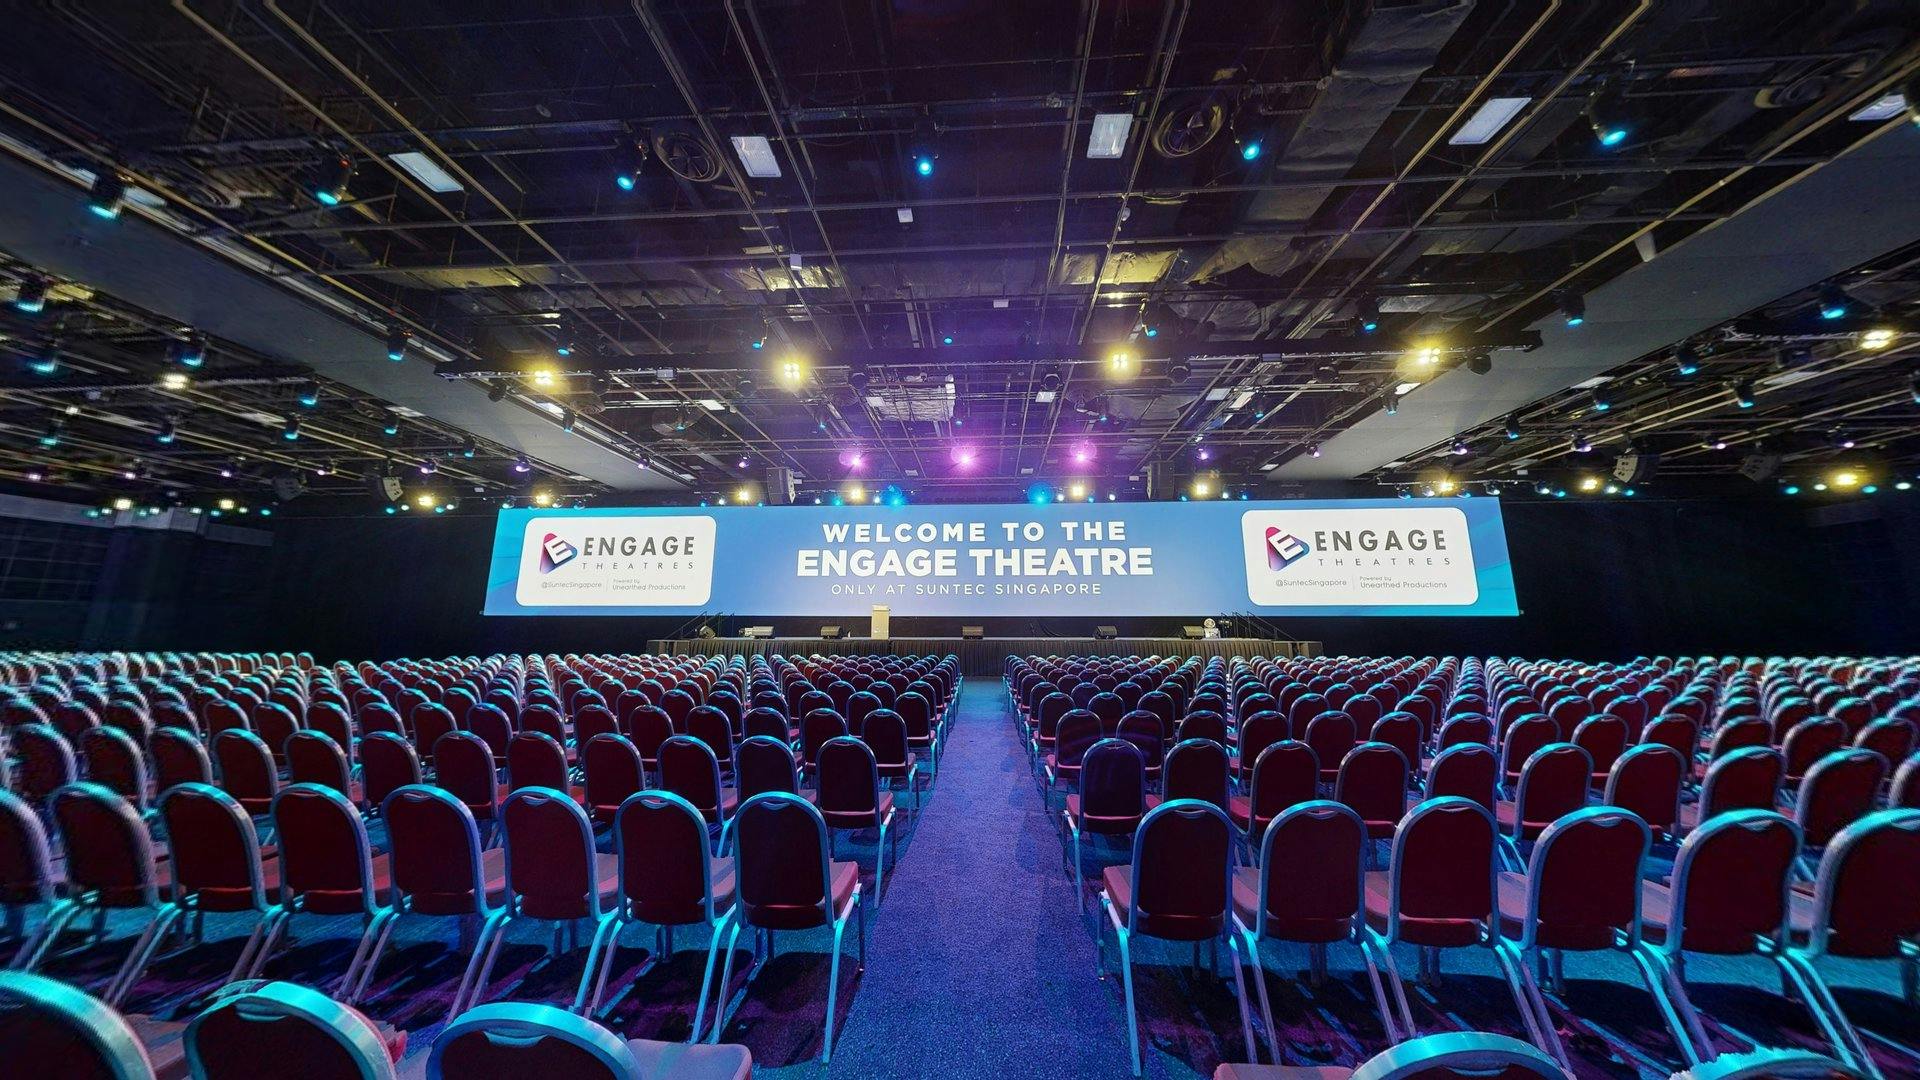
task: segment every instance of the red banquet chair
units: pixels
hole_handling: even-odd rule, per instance
[[[290,983],[247,980],[224,986],[188,1024],[180,1037],[188,1068],[195,1080],[249,1080],[264,1075],[263,1062],[297,1063],[300,1076],[313,1080],[395,1080],[394,1058],[405,1042],[390,1043],[375,1024],[356,1010],[309,988]]]
[[[871,829],[877,830],[874,888],[876,908],[884,902],[885,869],[890,841],[894,844],[897,859],[897,833],[891,832],[895,813],[893,794],[884,788],[872,749],[859,739],[848,736],[830,740],[821,747],[817,779],[817,805],[829,830],[829,855],[833,853],[833,839],[840,830],[856,832]]]
[[[1887,761],[1871,751],[1855,748],[1835,751],[1822,758],[1807,771],[1794,805],[1794,818],[1801,831],[1803,854],[1798,868],[1800,877],[1811,881],[1813,874],[1812,860],[1841,830],[1874,810],[1887,772]]]
[[[1712,1059],[1716,1052],[1688,995],[1685,983],[1685,958],[1688,951],[1721,956],[1762,956],[1774,962],[1807,1002],[1816,1001],[1798,969],[1783,952],[1789,929],[1789,879],[1802,848],[1798,826],[1774,811],[1735,810],[1717,814],[1687,836],[1681,846],[1669,884],[1642,882],[1642,933],[1650,948],[1645,955],[1659,959],[1659,975],[1680,1021],[1667,1017],[1672,1034],[1690,1062]]]
[[[1809,1001],[1840,1057],[1868,1073],[1876,1071],[1870,1051],[1818,971],[1818,962],[1829,957],[1854,961],[1893,961],[1900,965],[1904,998],[1909,1008],[1920,1006],[1920,920],[1920,893],[1887,868],[1920,866],[1920,809],[1891,809],[1871,814],[1850,824],[1829,842],[1821,859],[1810,904],[1795,903],[1792,916],[1794,934],[1803,944],[1786,952],[1784,959],[1796,967],[1817,996]]]
[[[752,1071],[752,1057],[745,1047],[733,1045],[693,1046],[645,1040],[623,1040],[600,1024],[547,1004],[499,1003],[477,1007],[455,1018],[436,1039],[427,1060],[425,1076],[430,1080],[503,1080],[510,1077],[566,1077],[570,1080],[747,1080]]]
[[[148,812],[148,796],[149,786],[145,759],[138,744],[122,728],[101,726],[86,730],[81,737],[81,747],[89,779],[128,799],[143,816]]]
[[[710,824],[719,825],[730,819],[738,804],[738,793],[725,791],[714,751],[702,740],[686,735],[676,735],[662,744],[660,755],[660,787],[686,800],[697,809]]]
[[[1317,988],[1325,980],[1327,945],[1342,942],[1354,944],[1361,952],[1388,1041],[1399,1039],[1375,958],[1375,939],[1366,926],[1363,851],[1369,842],[1366,823],[1348,806],[1324,799],[1298,802],[1280,814],[1262,836],[1259,867],[1235,870],[1232,888],[1236,929],[1242,937],[1255,978],[1270,1056],[1276,1062],[1282,1060],[1258,942],[1271,939],[1306,944],[1310,951],[1310,984]]]
[[[1367,742],[1355,746],[1340,764],[1335,789],[1335,800],[1353,810],[1365,824],[1369,841],[1391,838],[1406,809],[1405,801],[1409,774],[1408,763],[1397,748],[1384,743]],[[1370,843],[1367,847],[1369,865],[1373,851]]]
[[[211,761],[204,744],[189,730],[177,727],[160,727],[154,733],[151,743],[151,751],[154,767],[154,789],[161,793],[178,784],[188,782],[213,783],[213,771]]]
[[[259,917],[229,976],[229,982],[255,973],[265,957],[262,945],[273,923],[267,897],[269,891],[279,892],[279,864],[277,858],[264,863],[252,817],[235,798],[210,785],[184,784],[169,790],[160,801],[159,811],[168,836],[171,904],[183,915],[192,915],[196,926],[208,914],[251,913]]]
[[[288,783],[314,783],[332,788],[357,804],[363,797],[360,785],[351,779],[352,771],[344,751],[334,739],[318,729],[300,730],[290,736],[286,745]]]
[[[1722,813],[1739,809],[1773,810],[1778,803],[1785,769],[1784,757],[1769,746],[1739,748],[1715,760],[1707,769],[1698,801],[1682,805],[1680,821],[1683,832],[1689,832]]]
[[[389,732],[378,732],[364,737],[360,743],[361,779],[365,801],[370,808],[382,811],[391,794],[402,787],[422,783],[423,771],[413,746],[401,735]]]
[[[1428,798],[1453,796],[1467,798],[1493,814],[1497,804],[1496,794],[1499,777],[1499,761],[1491,746],[1477,742],[1463,742],[1447,748],[1436,756],[1428,770],[1424,797],[1416,795],[1409,799],[1409,808]]]
[[[585,777],[585,801],[591,821],[597,826],[611,825],[622,804],[632,795],[646,788],[644,765],[632,743],[623,736],[613,733],[596,734],[586,742],[581,756]]]
[[[54,905],[56,879],[50,854],[51,849],[42,819],[27,802],[14,793],[0,787],[0,909],[4,909],[6,928],[10,936],[21,940],[14,957],[21,960],[36,955],[39,940],[51,923],[46,919],[31,936],[23,933],[29,907]]]
[[[499,809],[504,840],[507,890],[500,911],[488,921],[491,939],[484,932],[474,951],[484,957],[472,984],[469,1007],[484,997],[489,975],[509,924],[516,920],[552,922],[572,943],[578,922],[585,919],[594,929],[572,1010],[583,1012],[601,965],[599,956],[608,949],[619,922],[606,916],[619,895],[619,861],[617,855],[596,853],[591,823],[579,802],[563,790],[530,786],[513,791]]]
[[[1656,1003],[1672,1028],[1676,1013],[1663,988],[1658,957],[1649,957],[1641,935],[1641,875],[1652,838],[1646,823],[1630,811],[1604,805],[1575,810],[1550,824],[1536,843],[1526,873],[1500,873],[1497,884],[1501,933],[1515,944],[1523,962],[1518,966],[1524,981],[1512,987],[1517,996],[1524,994],[1538,1015],[1537,1030],[1548,1037],[1547,1049],[1569,1072],[1573,1070],[1544,997],[1531,977],[1535,967],[1548,971],[1555,990],[1564,993],[1563,965],[1567,952],[1621,951],[1634,958]]]
[[[821,1063],[830,1064],[837,1013],[841,944],[848,919],[858,916],[859,972],[865,971],[866,928],[857,864],[831,860],[827,824],[818,807],[794,795],[769,792],[757,795],[742,805],[732,824],[736,891],[735,923],[729,931],[718,999],[721,1003],[709,1039],[716,1043],[725,1026],[735,944],[743,928],[765,937],[770,953],[774,932],[830,928],[832,939]]]
[[[1247,796],[1230,798],[1228,808],[1229,816],[1246,835],[1248,848],[1257,855],[1263,849],[1261,837],[1272,822],[1290,807],[1317,799],[1319,764],[1311,749],[1304,742],[1286,740],[1264,749],[1253,767]]]
[[[1131,865],[1107,866],[1102,875],[1101,907],[1117,941],[1127,1009],[1129,1048],[1134,1076],[1142,1075],[1142,1063],[1133,983],[1132,938],[1142,936],[1198,944],[1224,938],[1229,948],[1247,1055],[1250,1060],[1255,1054],[1246,992],[1240,962],[1240,939],[1232,931],[1234,908],[1232,887],[1236,830],[1223,809],[1207,801],[1177,798],[1150,809],[1136,831]],[[1105,932],[1100,933],[1098,966],[1105,979]]]
[[[1496,804],[1496,819],[1502,830],[1502,847],[1514,869],[1525,865],[1520,845],[1534,841],[1554,820],[1586,806],[1590,790],[1592,766],[1585,750],[1570,743],[1553,743],[1539,749],[1530,756],[1522,769],[1514,801]]]
[[[1681,789],[1688,772],[1687,761],[1667,745],[1643,743],[1628,749],[1614,764],[1608,775],[1602,800],[1604,804],[1630,811],[1646,823],[1655,839],[1668,840],[1678,835]]]
[[[256,975],[296,915],[357,916],[368,924],[335,991],[345,999],[354,991],[373,940],[396,913],[379,899],[391,890],[390,855],[373,855],[360,810],[336,789],[322,784],[294,783],[282,789],[274,802],[273,817],[278,844],[278,903],[268,917],[271,924],[253,971]]]
[[[76,916],[89,912],[101,918],[116,910],[137,910],[151,913],[143,930],[100,995],[107,1004],[118,1007],[181,912],[177,905],[162,900],[165,864],[157,859],[146,827],[128,801],[98,785],[80,781],[63,787],[52,796],[52,813],[66,857],[65,870],[66,896],[49,911],[32,951],[25,951],[14,961],[16,969],[31,972],[49,955],[61,934]]]
[[[1545,1049],[1549,1044],[1531,1000],[1522,990],[1530,979],[1514,946],[1498,932],[1496,834],[1494,817],[1480,805],[1466,798],[1448,796],[1430,799],[1408,812],[1396,832],[1388,871],[1367,871],[1365,882],[1368,925],[1379,936],[1377,950],[1385,965],[1400,1019],[1403,1038],[1419,1036],[1390,947],[1400,945],[1418,949],[1422,981],[1437,976],[1445,949],[1488,948],[1499,963],[1533,1043]]]
[[[392,930],[403,916],[480,919],[482,926],[449,1012],[456,1016],[478,990],[476,977],[499,920],[506,918],[505,850],[501,848],[483,851],[474,819],[463,803],[442,789],[413,783],[389,795],[382,813],[388,833],[393,917],[369,925],[361,946],[367,950],[359,982],[346,1002],[353,1003],[365,996]]]
[[[482,831],[483,842],[489,842],[497,830],[499,805],[507,793],[507,787],[499,783],[490,746],[475,733],[466,731],[448,731],[440,736],[435,746],[435,785],[451,793],[465,805]]]
[[[1137,746],[1117,738],[1102,739],[1086,752],[1080,773],[1078,793],[1068,795],[1061,815],[1070,837],[1071,855],[1069,870],[1082,911],[1086,910],[1082,847],[1082,835],[1124,836],[1133,834],[1147,811],[1145,758]]]
[[[664,790],[633,793],[619,808],[613,823],[620,893],[609,909],[605,946],[597,972],[588,970],[595,981],[585,1003],[584,1016],[597,1014],[615,955],[619,931],[629,924],[644,923],[656,927],[655,952],[660,957],[672,956],[673,929],[697,924],[710,930],[707,957],[688,1042],[699,1043],[721,937],[732,921],[735,883],[733,863],[715,857],[705,819],[685,800]]]

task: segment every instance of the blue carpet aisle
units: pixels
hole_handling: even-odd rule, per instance
[[[870,928],[869,961],[828,1068],[813,1060],[782,1068],[755,1046],[758,1074],[773,1077],[847,1076],[938,1077],[1115,1077],[1129,1074],[1118,992],[1095,979],[1091,923],[1078,921],[1055,824],[1046,811],[1008,717],[1000,680],[977,676],[966,683],[937,785],[910,837],[903,841],[898,872],[890,871],[886,903]]]

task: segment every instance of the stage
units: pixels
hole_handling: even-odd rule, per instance
[[[1005,659],[1011,655],[1155,655],[1176,657],[1251,656],[1285,657],[1321,655],[1322,643],[1315,641],[1283,641],[1249,638],[1188,639],[1184,638],[1000,637],[969,639],[954,637],[892,637],[882,640],[863,638],[827,639],[812,637],[734,638],[719,637],[648,641],[649,650],[656,653],[704,655],[737,655],[782,654],[790,655],[955,654],[968,675],[1000,675]]]

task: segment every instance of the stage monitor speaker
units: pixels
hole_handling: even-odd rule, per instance
[[[1755,450],[1745,457],[1740,467],[1741,474],[1750,480],[1760,483],[1770,480],[1777,474],[1783,461],[1783,454]]]
[[[1116,626],[1110,625],[1097,625],[1094,630],[1094,635],[1096,639],[1103,640],[1111,640],[1116,639],[1118,635]]]
[[[960,636],[965,640],[981,640],[984,636],[984,626],[976,626],[962,625],[960,628]]]
[[[797,478],[794,470],[788,467],[772,466],[766,470],[765,481],[765,496],[768,505],[788,505],[793,503],[797,490]]]
[[[1157,462],[1148,465],[1146,471],[1146,491],[1148,500],[1169,500],[1177,498],[1180,492],[1180,482],[1171,464],[1164,462]]]
[[[370,472],[367,476],[368,489],[374,496],[388,503],[398,503],[404,496],[404,487],[402,481],[394,476]]]
[[[1203,639],[1206,635],[1206,628],[1201,625],[1183,625],[1183,636],[1188,639],[1196,640]]]
[[[1622,483],[1633,484],[1644,483],[1652,477],[1659,464],[1661,455],[1658,451],[1643,449],[1635,449],[1621,454],[1615,461],[1613,472],[1614,479]]]
[[[717,634],[711,626],[703,625],[698,628],[696,636],[702,639],[708,640],[717,638]]]
[[[841,638],[843,634],[842,626],[837,625],[823,625],[820,629],[820,637],[824,640],[836,640]]]
[[[761,639],[771,639],[774,635],[774,628],[770,626],[750,626],[742,628],[741,635],[748,640]]]
[[[282,502],[288,502],[300,496],[306,489],[306,481],[304,477],[291,471],[275,476],[270,483],[276,499]]]

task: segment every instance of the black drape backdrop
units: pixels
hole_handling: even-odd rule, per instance
[[[1522,614],[1518,618],[1290,619],[1277,622],[1289,637],[1323,640],[1329,652],[1438,652],[1607,658],[1659,652],[1799,653],[1920,651],[1913,601],[1920,598],[1920,516],[1909,497],[1814,508],[1776,498],[1750,502],[1508,502],[1505,511]],[[277,520],[268,576],[249,603],[228,603],[218,612],[181,611],[169,639],[95,643],[145,647],[305,648],[326,659],[518,651],[638,650],[685,620],[641,618],[486,618],[479,614],[493,525],[489,516],[319,518],[289,514]],[[983,619],[989,634],[1085,636],[1096,621],[1116,624],[1123,635],[1169,635],[1206,612],[1118,613],[1098,619]],[[748,622],[773,623],[782,635],[813,633],[822,621],[846,623],[850,633],[865,633],[865,619],[754,619],[746,612],[723,626],[727,633]],[[962,619],[894,618],[898,635],[953,635]]]

